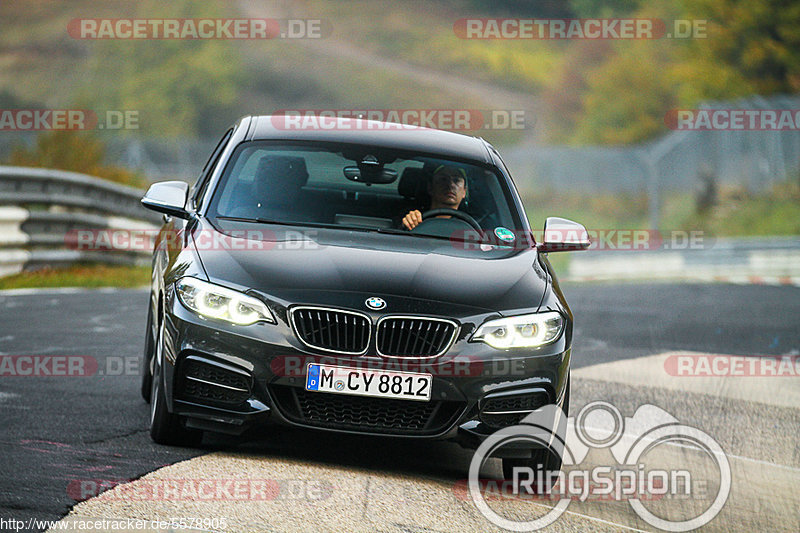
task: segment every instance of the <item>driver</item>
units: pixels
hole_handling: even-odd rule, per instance
[[[429,210],[444,208],[457,210],[467,194],[467,184],[466,173],[463,168],[450,165],[440,165],[434,171],[427,188],[428,193],[431,199]],[[418,210],[412,210],[402,218],[402,225],[410,231],[422,222],[422,213]],[[441,215],[436,218],[452,218],[447,215]]]

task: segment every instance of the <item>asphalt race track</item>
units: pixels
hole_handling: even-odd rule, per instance
[[[270,430],[242,443],[225,437],[206,437],[201,449],[169,448],[153,444],[147,432],[148,408],[139,395],[139,370],[147,294],[144,290],[0,291],[0,356],[85,356],[93,375],[36,377],[2,375],[0,385],[0,517],[21,520],[62,518],[81,500],[92,496],[92,480],[123,482],[155,472],[143,480],[196,477],[200,479],[249,477],[274,481],[281,495],[266,501],[161,501],[109,497],[125,485],[78,505],[68,520],[84,517],[130,518],[227,517],[226,531],[336,530],[341,531],[496,531],[457,488],[465,478],[472,454],[450,443],[419,444],[396,440],[347,438],[327,433]],[[571,410],[573,415],[589,402],[607,400],[629,418],[643,403],[658,406],[684,424],[701,429],[721,445],[730,463],[733,488],[719,515],[701,530],[800,531],[800,446],[800,378],[796,375],[674,377],[666,370],[679,354],[786,355],[800,355],[800,288],[717,284],[574,284],[563,287],[575,316]],[[604,531],[657,530],[632,512],[627,502],[574,502],[548,531]],[[700,461],[689,448],[671,447],[661,459],[693,467]],[[526,502],[497,502],[492,507],[513,516]],[[485,475],[499,477],[499,464],[489,464]],[[597,465],[611,460],[598,451]]]

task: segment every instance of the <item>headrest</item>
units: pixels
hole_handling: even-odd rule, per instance
[[[403,196],[409,199],[420,200],[422,195],[427,195],[427,185],[430,174],[425,168],[413,167],[406,167],[402,173],[398,185],[398,192]]]
[[[255,176],[256,181],[267,183],[271,188],[284,189],[299,189],[305,185],[309,176],[304,158],[295,156],[284,156],[268,155],[261,158],[258,165]]]

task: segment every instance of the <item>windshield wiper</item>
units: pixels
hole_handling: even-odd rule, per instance
[[[286,226],[302,226],[328,228],[347,229],[351,229],[351,228],[333,224],[296,221],[280,221],[256,217],[243,217],[221,216],[217,216],[216,219],[244,222],[253,222],[263,224],[270,224]]]
[[[303,222],[279,221],[261,218],[257,217],[253,218],[245,217],[217,216],[216,219],[244,222],[252,222],[264,224],[272,224],[286,226],[313,227],[351,231],[369,232],[382,231],[378,228],[358,226],[352,226],[337,224],[310,222]],[[395,230],[401,233],[407,234],[409,232],[402,230]]]
[[[453,237],[437,235],[433,234],[417,233],[412,232],[408,230],[403,229],[387,228],[379,228],[375,230],[379,233],[402,235],[406,236],[427,238],[450,241],[452,239],[460,241],[465,239],[460,239]]]
[[[388,228],[376,228],[349,226],[337,224],[320,223],[310,222],[297,222],[279,221],[256,217],[252,218],[246,217],[217,216],[216,219],[265,224],[270,224],[286,226],[302,226],[365,232],[376,232],[382,234],[401,235],[419,238],[424,238],[449,241],[454,240],[461,242],[474,242],[469,240],[455,237],[421,233],[414,233],[404,229]],[[480,244],[485,241],[476,241],[475,244]]]

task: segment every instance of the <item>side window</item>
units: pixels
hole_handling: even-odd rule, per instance
[[[195,184],[192,196],[192,205],[196,208],[206,189],[210,180],[211,171],[215,166],[223,150],[231,136],[233,130],[229,129],[220,140],[202,170],[200,176]]]

